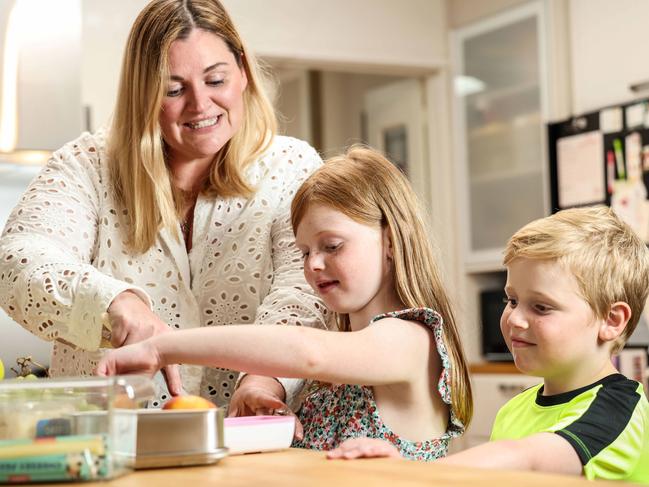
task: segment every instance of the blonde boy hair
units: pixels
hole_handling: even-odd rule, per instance
[[[292,227],[295,233],[309,206],[314,205],[324,205],[339,211],[359,223],[388,229],[393,251],[395,289],[402,303],[408,308],[427,307],[435,309],[443,319],[444,340],[451,358],[451,400],[456,416],[466,427],[471,420],[473,407],[468,369],[456,322],[448,296],[443,285],[421,207],[408,181],[398,169],[377,151],[361,146],[353,146],[345,154],[327,160],[324,165],[308,178],[296,193],[291,206]],[[349,317],[345,314],[334,314],[340,331],[350,331]]]
[[[255,191],[247,182],[244,175],[245,168],[268,148],[277,130],[277,122],[273,108],[263,88],[262,74],[253,55],[245,47],[229,15],[218,0],[152,0],[141,12],[132,26],[125,50],[115,110],[107,144],[110,178],[117,202],[122,208],[128,224],[125,229],[127,244],[137,253],[145,252],[154,244],[158,231],[164,227],[178,238],[177,223],[183,195],[173,186],[165,152],[165,145],[159,124],[162,100],[166,94],[168,77],[168,52],[173,41],[187,38],[195,28],[213,33],[223,39],[247,77],[247,87],[243,94],[244,112],[241,127],[215,156],[204,192],[222,197],[249,196]]]
[[[532,259],[557,261],[572,273],[577,280],[582,296],[599,319],[604,319],[608,316],[612,304],[619,301],[625,302],[630,306],[632,313],[625,330],[612,346],[612,353],[618,352],[635,329],[645,305],[649,289],[649,250],[636,233],[609,208],[604,206],[596,206],[563,210],[551,216],[531,222],[513,235],[506,246],[504,260],[505,266],[518,257]]]

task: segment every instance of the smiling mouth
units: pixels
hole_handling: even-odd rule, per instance
[[[339,281],[335,280],[331,280],[333,281],[325,281],[318,283],[317,284],[318,291],[321,293],[326,292],[335,287],[338,283],[339,285]]]
[[[511,338],[511,341],[512,347],[529,347],[534,346],[534,344],[521,339],[515,338]]]
[[[222,116],[222,115],[216,116],[218,117],[209,118],[196,122],[189,122],[182,124],[189,128],[194,130],[209,127],[216,125]]]

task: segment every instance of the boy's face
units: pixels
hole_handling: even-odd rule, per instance
[[[598,341],[600,323],[587,302],[580,296],[578,284],[573,274],[554,261],[516,258],[508,266],[507,284],[504,290],[509,300],[501,318],[501,331],[519,370],[525,374],[544,377],[546,382],[555,380],[567,385],[583,386],[581,382],[590,380],[589,374],[597,373],[597,368],[604,355]]]

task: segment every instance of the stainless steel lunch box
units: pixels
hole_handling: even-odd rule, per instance
[[[135,468],[147,468],[207,464],[214,463],[227,455],[228,450],[224,446],[224,436],[223,425],[224,413],[222,408],[202,410],[164,410],[144,409],[138,411],[137,442]]]
[[[203,410],[160,410],[156,409],[120,410],[118,414],[123,414],[126,419],[130,414],[137,417],[137,430],[136,451],[134,457],[134,465],[136,469],[198,465],[215,463],[227,455],[228,451],[224,446],[224,411],[220,408]],[[108,420],[106,411],[92,411],[72,414],[74,434],[91,434],[108,430]],[[123,425],[129,423],[119,421]],[[134,426],[136,422],[130,422]]]

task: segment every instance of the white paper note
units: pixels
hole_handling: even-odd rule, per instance
[[[600,111],[600,132],[605,133],[620,132],[623,128],[623,116],[622,108],[618,107],[604,109]]]
[[[559,139],[557,145],[558,189],[558,201],[560,209],[579,205],[604,202],[606,196],[605,181],[605,167],[603,157],[603,137],[601,132],[595,131]]]

